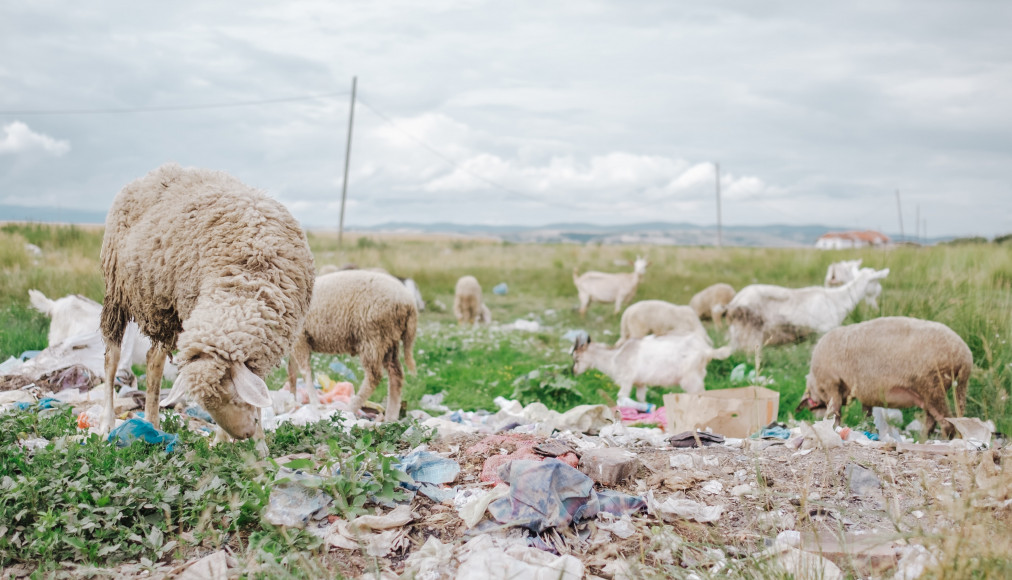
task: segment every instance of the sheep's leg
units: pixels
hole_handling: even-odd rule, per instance
[[[385,420],[389,422],[394,422],[400,419],[400,412],[402,389],[404,378],[403,370],[400,365],[398,357],[398,345],[395,343],[392,348],[387,351],[384,361],[388,377],[388,389],[387,404],[385,412]]]
[[[620,295],[616,298],[614,308],[613,314],[619,314],[620,311],[625,297]]]
[[[371,396],[379,383],[382,379],[382,357],[373,355],[370,353],[363,353],[360,358],[364,373],[363,381],[356,395],[351,398],[350,405],[350,409],[352,413],[356,413]]]
[[[110,433],[114,425],[115,420],[114,401],[115,379],[121,352],[119,341],[113,341],[107,340],[105,358],[106,384],[108,387],[108,392],[104,403],[104,409],[98,429],[99,434],[104,436]]]
[[[319,404],[319,399],[315,387],[315,379],[311,363],[311,350],[308,343],[303,337],[295,341],[292,354],[289,359],[288,374],[288,386],[291,393],[296,397],[296,401],[298,401],[296,389],[297,378],[296,373],[296,368],[293,367],[293,363],[301,373],[307,384],[308,393],[310,403],[314,405]]]
[[[160,343],[154,343],[147,353],[146,386],[145,419],[157,428],[159,424],[159,411],[160,389],[166,358],[169,350]]]

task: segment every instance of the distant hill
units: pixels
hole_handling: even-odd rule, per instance
[[[53,223],[98,224],[105,224],[106,213],[101,211],[85,210],[69,208],[38,207],[7,205],[0,205],[0,221],[23,221]]]

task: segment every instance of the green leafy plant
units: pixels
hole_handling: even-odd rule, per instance
[[[583,396],[577,389],[577,383],[571,376],[567,375],[567,370],[563,365],[551,364],[543,366],[515,379],[512,384],[514,388],[511,397],[526,405],[531,402],[539,401],[550,407],[564,410],[576,405],[582,400]]]

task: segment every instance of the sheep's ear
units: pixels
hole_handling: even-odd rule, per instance
[[[169,392],[169,396],[160,402],[160,407],[166,407],[175,404],[184,398],[187,392],[188,388],[186,376],[181,374],[177,378]]]
[[[272,402],[267,385],[262,379],[254,374],[245,364],[236,362],[232,368],[232,379],[237,391],[239,398],[245,402],[256,407],[262,408],[271,406]]]

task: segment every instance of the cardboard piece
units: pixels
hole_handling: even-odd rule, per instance
[[[667,432],[674,433],[690,430],[711,428],[713,432],[729,437],[738,438],[746,438],[777,419],[780,393],[771,389],[755,386],[740,388],[722,389],[693,394],[680,393],[676,394],[667,394],[663,396],[667,417]]]

